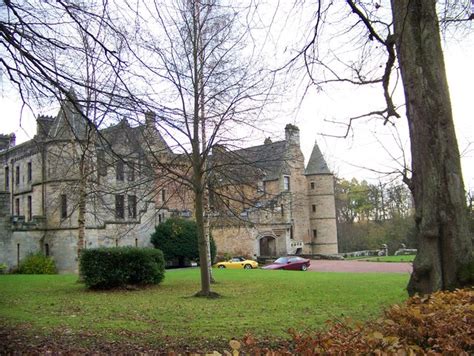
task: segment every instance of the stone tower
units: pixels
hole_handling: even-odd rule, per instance
[[[312,254],[338,254],[337,234],[336,215],[334,189],[334,176],[330,171],[324,158],[316,142],[315,142],[312,153],[306,168],[305,173],[308,190],[308,198],[310,218],[310,231],[312,250]]]

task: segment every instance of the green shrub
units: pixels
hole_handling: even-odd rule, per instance
[[[183,266],[186,259],[197,261],[199,260],[198,242],[197,231],[197,226],[195,221],[178,218],[171,218],[157,226],[151,237],[151,243],[157,248],[162,250],[166,261],[172,261],[176,258],[179,262],[180,266]],[[211,260],[214,261],[216,254],[216,247],[213,239],[210,235]]]
[[[116,247],[114,248],[108,248],[86,249],[81,252],[80,263],[80,272],[87,287],[93,289],[107,289],[132,285],[136,285],[140,286],[158,284],[164,279],[164,261],[163,254],[159,249],[145,248],[123,247]]]
[[[45,256],[43,253],[39,252],[38,253],[30,254],[25,258],[21,262],[17,269],[16,268],[16,273],[21,274],[56,274],[57,272],[54,260],[50,257]]]
[[[2,274],[6,273],[8,266],[6,264],[2,263],[0,263],[0,274]]]

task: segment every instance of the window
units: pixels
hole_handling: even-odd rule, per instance
[[[281,211],[281,215],[283,218],[284,214],[284,205],[282,204],[280,205]]]
[[[107,174],[107,167],[105,159],[105,153],[103,150],[99,150],[98,152],[97,150],[97,163],[98,175],[101,176],[106,176]]]
[[[67,218],[68,214],[67,203],[67,195],[63,194],[60,197],[60,211],[61,219],[63,219]]]
[[[10,181],[9,172],[9,167],[5,167],[5,189],[8,190],[9,188],[9,179]]]
[[[50,256],[50,253],[49,244],[46,243],[44,246],[44,248],[45,256],[48,257]]]
[[[30,221],[32,220],[32,196],[29,195],[27,198],[27,220]]]
[[[124,195],[115,195],[115,212],[116,218],[121,219],[125,218],[124,217]]]
[[[290,178],[291,177],[287,176],[282,177],[284,178],[284,191],[290,191]]]
[[[161,199],[164,204],[166,200],[166,191],[167,190],[163,189],[161,191]]]
[[[135,195],[128,195],[128,217],[131,218],[136,218],[137,216],[137,200]]]
[[[135,166],[134,162],[129,162],[128,165],[128,176],[127,174],[128,181],[134,181],[135,179]]]
[[[17,246],[17,266],[19,266],[20,262],[20,243],[18,243]]]
[[[313,229],[313,239],[316,239],[317,237],[317,230],[315,229]]]
[[[118,161],[116,164],[116,179],[120,181],[123,181],[124,179],[124,163],[122,161]]]
[[[15,200],[15,215],[18,216],[20,215],[20,200],[21,199],[17,198]]]
[[[33,163],[29,162],[27,164],[27,178],[28,182],[31,182],[32,178],[32,164]]]
[[[315,183],[313,182],[311,182],[310,185],[311,190],[314,190],[315,188]]]
[[[316,212],[316,206],[314,203],[312,206],[312,212]]]
[[[18,166],[16,166],[15,179],[15,184],[18,185],[19,185],[20,181],[20,167]]]

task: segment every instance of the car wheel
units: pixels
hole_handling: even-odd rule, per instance
[[[303,271],[306,271],[307,269],[307,265],[303,264],[301,267],[302,272]]]
[[[224,269],[227,268],[223,265],[219,265],[218,268],[220,269]]]
[[[252,269],[252,266],[249,264],[245,264],[244,267],[244,269]]]

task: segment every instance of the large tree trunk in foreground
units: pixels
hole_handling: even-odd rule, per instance
[[[458,272],[472,259],[472,241],[467,230],[467,214],[459,152],[455,133],[440,37],[439,25],[434,0],[392,0],[392,7],[396,39],[396,48],[404,87],[411,142],[412,162],[412,175],[411,186],[416,210],[415,215],[419,247],[418,254],[414,262],[414,270],[408,286],[409,294],[422,293],[430,293],[437,290],[451,289],[463,285]]]

